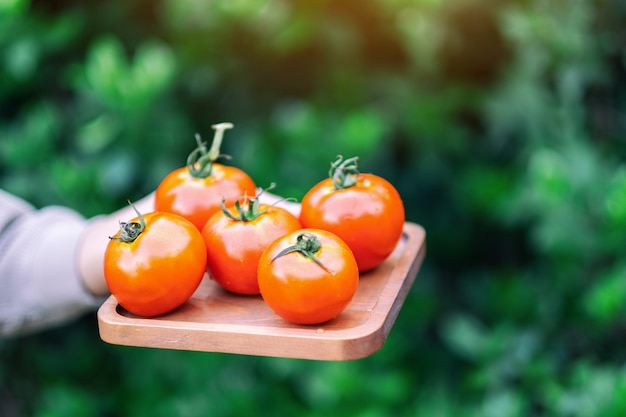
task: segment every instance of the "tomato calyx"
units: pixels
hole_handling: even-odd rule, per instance
[[[339,190],[351,187],[356,185],[358,176],[360,174],[357,163],[359,157],[354,157],[343,160],[343,156],[339,155],[336,161],[332,162],[329,172],[329,176],[331,179],[335,190]]]
[[[208,150],[204,141],[203,143],[199,134],[194,135],[198,146],[190,153],[187,159],[187,167],[191,175],[196,178],[206,178],[210,176],[212,171],[213,163],[221,157],[228,158],[231,157],[220,153],[220,150],[225,130],[230,129],[234,127],[232,123],[226,122],[212,125],[212,127],[215,131],[211,146]]]
[[[241,197],[244,201],[243,206],[239,201],[239,199],[235,201],[234,205],[237,213],[237,215],[233,214],[225,205],[225,198],[222,199],[221,208],[224,215],[233,220],[236,221],[250,222],[255,220],[262,215],[266,213],[269,210],[259,211],[260,200],[259,198],[263,192],[268,191],[274,188],[276,184],[273,181],[268,188],[260,190],[255,197],[249,197],[245,196]],[[282,198],[271,205],[273,206],[283,201],[287,201],[292,200],[289,198]]]
[[[270,263],[283,256],[293,252],[297,252],[311,260],[317,264],[329,273],[333,274],[315,255],[322,247],[321,243],[315,235],[311,233],[303,232],[298,235],[296,239],[296,244],[284,249],[273,258]]]
[[[254,197],[243,197],[244,201],[243,206],[239,201],[239,199],[235,201],[234,205],[236,210],[238,214],[234,215],[225,205],[225,200],[223,197],[222,200],[221,207],[224,214],[226,216],[234,221],[238,221],[249,222],[254,220],[265,213],[266,211],[259,212],[259,203],[258,198]]]
[[[119,221],[120,229],[119,237],[109,237],[110,240],[126,243],[131,243],[144,231],[146,226],[144,217],[129,200],[128,202],[133,209],[137,215],[139,222],[125,222]]]

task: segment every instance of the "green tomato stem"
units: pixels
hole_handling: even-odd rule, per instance
[[[197,146],[189,155],[187,159],[187,166],[190,173],[193,177],[200,178],[206,178],[211,175],[213,163],[221,157],[229,158],[229,156],[221,154],[220,151],[225,130],[230,129],[235,126],[231,123],[226,122],[213,125],[212,127],[215,131],[212,143],[210,149],[207,150],[206,144],[201,139],[199,134],[195,135]]]
[[[311,233],[303,232],[297,236],[297,240],[295,245],[285,248],[274,257],[270,263],[281,257],[293,252],[297,252],[313,261],[329,273],[333,273],[314,255],[323,247],[317,236]]]
[[[358,157],[354,157],[344,160],[340,154],[336,161],[332,162],[329,172],[329,177],[331,178],[334,188],[337,190],[348,188],[356,185],[358,177],[360,173],[357,166]]]
[[[120,228],[120,232],[119,237],[109,237],[109,239],[125,243],[130,243],[137,239],[138,236],[144,231],[146,226],[144,217],[137,209],[129,200],[128,202],[138,216],[139,222],[125,222],[121,221],[119,222]]]
[[[213,161],[217,160],[221,156],[220,151],[225,129],[226,130],[231,129],[235,126],[231,123],[227,122],[212,125],[212,127],[215,131],[212,144],[208,154],[210,160]]]
[[[225,207],[225,200],[223,197],[221,205],[222,211],[226,216],[235,221],[251,222],[267,212],[267,210],[259,211],[259,207],[260,203],[259,198],[263,192],[273,189],[276,184],[272,182],[268,188],[260,190],[256,197],[250,197],[244,196],[240,198],[244,200],[244,205],[242,206],[238,198],[234,204],[238,214],[234,215]]]

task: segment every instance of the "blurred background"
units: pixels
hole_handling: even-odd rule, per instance
[[[0,412],[7,416],[238,416],[259,415],[321,416],[508,417],[520,416],[623,417],[626,407],[626,2],[618,0],[314,0],[141,0],[123,1],[0,0],[0,187],[41,206],[62,203],[89,217],[117,209],[153,190],[167,172],[182,165],[195,144],[195,132],[210,140],[213,123],[231,121],[236,127],[226,134],[223,150],[263,188],[276,181],[276,193],[300,199],[311,185],[325,177],[336,155],[359,156],[362,171],[380,174],[399,188],[409,220],[425,226],[428,255],[384,348],[369,358],[348,362],[325,362],[123,347],[104,344],[99,338],[95,313],[56,329],[21,338],[0,340]]]

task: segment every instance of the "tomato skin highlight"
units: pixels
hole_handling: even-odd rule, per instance
[[[207,271],[210,277],[227,290],[234,293],[245,295],[256,295],[260,294],[257,276],[257,266],[262,253],[277,238],[301,228],[298,218],[283,208],[261,204],[258,207],[259,212],[265,212],[252,221],[243,221],[233,220],[220,211],[214,214],[206,224],[202,231],[202,235],[207,249]],[[230,207],[229,211],[236,216],[235,207]]]
[[[170,312],[185,303],[197,289],[204,275],[206,266],[206,249],[200,233],[193,224],[181,217],[167,213],[153,212],[143,216],[146,224],[145,228],[134,241],[128,243],[110,240],[105,251],[104,272],[107,285],[121,306],[135,315],[147,317],[160,315]],[[119,231],[114,237],[119,237]]]
[[[336,318],[349,304],[357,290],[359,281],[359,275],[357,263],[350,249],[339,237],[325,230],[306,228],[291,233],[276,240],[263,252],[258,264],[258,280],[261,294],[266,303],[277,315],[290,322],[298,324],[320,324]],[[277,257],[282,250],[296,244],[297,236],[303,233],[310,233],[317,237],[322,247],[315,255],[324,266],[324,268],[300,253],[294,252]]]
[[[388,181],[374,174],[360,173],[354,186],[336,190],[331,179],[326,178],[315,185],[303,196],[300,220],[304,228],[317,228],[330,231],[345,241],[352,250],[359,266],[359,270],[363,272],[373,269],[382,263],[396,247],[401,237],[405,219],[405,210],[399,193]]]
[[[256,186],[252,179],[242,170],[236,167],[228,166],[217,163],[213,163],[211,174],[205,178],[194,177],[187,167],[181,167],[171,172],[164,178],[156,189],[155,198],[155,210],[179,215],[191,221],[200,232],[211,216],[221,209],[222,198],[226,199],[226,204],[230,205],[237,199],[245,195],[253,197],[256,193]]]

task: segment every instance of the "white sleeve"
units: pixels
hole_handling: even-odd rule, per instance
[[[83,286],[77,264],[77,246],[88,221],[75,212],[64,207],[50,207],[38,210],[18,199],[0,190],[0,336],[18,335],[40,330],[69,321],[88,311],[96,308],[103,300],[90,294]]]

